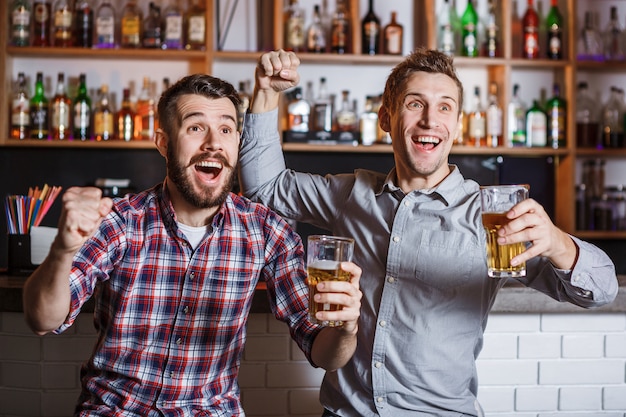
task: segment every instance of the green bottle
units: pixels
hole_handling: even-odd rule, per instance
[[[528,147],[543,147],[547,146],[547,116],[541,107],[538,100],[533,100],[532,107],[526,112],[526,143]]]
[[[36,139],[48,139],[49,133],[49,107],[47,98],[45,96],[42,72],[36,72],[35,93],[30,101],[31,138]]]
[[[566,117],[567,111],[566,106],[566,102],[560,95],[560,90],[559,86],[556,82],[553,86],[553,96],[547,101],[546,106],[548,120],[547,139],[547,145],[555,149],[566,147]]]
[[[77,93],[73,103],[73,113],[74,122],[73,139],[87,140],[91,138],[91,100],[88,94],[86,83],[86,75],[82,72],[79,77],[79,85]]]
[[[551,0],[551,7],[545,21],[547,37],[547,43],[546,47],[547,55],[549,59],[559,60],[563,58],[563,44],[562,40],[563,24],[563,19],[558,8],[558,0]]]
[[[467,6],[461,18],[462,30],[462,56],[473,57],[478,57],[479,49],[477,35],[478,17],[472,2],[472,0],[468,0]]]

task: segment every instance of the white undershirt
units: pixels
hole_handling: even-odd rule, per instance
[[[202,226],[196,227],[190,226],[177,222],[178,228],[185,236],[191,245],[194,251],[200,243],[204,237],[207,231],[208,226]]]

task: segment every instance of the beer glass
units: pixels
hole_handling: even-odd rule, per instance
[[[343,321],[325,321],[321,322],[315,318],[315,314],[319,311],[336,311],[340,309],[340,306],[326,303],[318,303],[314,301],[314,296],[318,292],[316,286],[321,281],[350,281],[350,274],[342,270],[340,264],[345,261],[351,261],[354,249],[354,240],[350,238],[324,235],[312,235],[308,237],[307,258],[307,269],[310,301],[309,299],[309,314],[311,321],[332,327],[342,325]]]
[[[481,186],[480,191],[482,214],[482,220],[486,233],[487,243],[486,248],[487,254],[488,276],[496,278],[522,277],[526,275],[526,267],[525,262],[515,266],[511,266],[510,262],[512,258],[522,253],[525,249],[525,242],[502,245],[497,243],[497,230],[510,221],[506,217],[506,213],[515,205],[521,201],[528,198],[529,184],[520,185],[503,185]]]

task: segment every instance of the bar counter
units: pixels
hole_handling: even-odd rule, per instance
[[[618,275],[619,292],[615,301],[608,305],[594,309],[586,309],[567,303],[560,303],[533,289],[527,288],[513,281],[505,285],[499,292],[491,313],[555,313],[610,312],[626,312],[626,275]],[[0,273],[0,312],[22,312],[22,286],[27,277],[11,276]],[[270,309],[265,292],[264,284],[259,284],[252,303],[251,313],[269,313]],[[90,300],[83,308],[83,312],[93,312],[93,300]]]

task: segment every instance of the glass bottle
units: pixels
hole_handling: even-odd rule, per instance
[[[54,19],[53,26],[53,42],[55,47],[69,47],[73,46],[73,11],[68,0],[56,0],[54,4],[53,19]]]
[[[142,44],[144,48],[154,49],[155,48],[161,48],[162,36],[162,24],[160,7],[153,2],[150,2],[148,13],[142,24]]]
[[[519,96],[519,85],[515,84],[513,87],[513,94],[507,108],[507,146],[514,147],[526,146],[526,112],[527,110],[526,105]]]
[[[141,37],[143,31],[142,27],[143,15],[135,0],[127,0],[121,12],[121,47],[126,48],[138,48],[142,46]]]
[[[475,10],[472,0],[468,0],[465,10],[461,18],[462,30],[462,56],[473,57],[478,56],[478,40],[477,36],[478,20],[478,16]]]
[[[336,9],[333,15],[331,23],[331,52],[341,54],[351,53],[351,30],[350,17],[347,9],[344,0],[337,0]]]
[[[383,39],[384,53],[388,55],[402,55],[403,49],[403,26],[397,22],[397,12],[393,11],[391,13],[391,19],[389,23],[384,27],[383,32]]]
[[[11,128],[10,137],[13,139],[26,139],[30,137],[30,117],[29,100],[25,74],[22,72],[18,73],[16,93],[12,97],[11,108]]]
[[[50,36],[52,13],[50,0],[35,0],[33,4],[33,33],[32,46],[39,47],[51,46]]]
[[[10,9],[10,44],[13,46],[17,46],[21,47],[30,45],[31,8],[30,1],[26,0],[13,0]]]
[[[91,139],[91,99],[88,93],[86,82],[86,74],[82,73],[79,76],[79,83],[76,96],[73,101],[73,138],[80,140],[87,140]]]
[[[489,0],[487,20],[485,27],[485,38],[482,55],[491,58],[500,56],[499,31],[497,20],[495,4],[495,0]]]
[[[306,44],[308,52],[319,53],[325,52],[326,48],[326,38],[321,19],[320,9],[319,5],[315,4],[313,12],[312,21],[310,25],[307,30],[306,40]]]
[[[597,109],[598,105],[589,91],[588,84],[585,80],[578,83],[576,98],[576,134],[577,146],[583,148],[596,147],[598,143],[599,132],[598,115]],[[598,144],[602,147],[601,143]]]
[[[455,38],[451,20],[451,8],[449,0],[444,0],[438,15],[438,50],[449,56],[453,56],[456,52]]]
[[[472,102],[468,116],[468,146],[483,147],[487,145],[486,136],[486,113],[480,97],[480,89],[477,85],[474,89],[474,93],[472,97]]]
[[[619,97],[619,89],[613,85],[610,90],[610,95],[608,100],[602,108],[602,126],[603,146],[606,148],[618,148],[623,139],[623,128],[622,124],[623,118],[622,104]]]
[[[519,15],[518,8],[518,4],[517,0],[512,0],[511,5],[512,12],[511,23],[511,35],[512,55],[515,59],[522,56],[523,45],[522,38],[523,40],[522,31],[522,20]]]
[[[111,0],[102,0],[102,3],[97,7],[95,22],[95,48],[113,48],[117,47],[117,26],[116,11],[111,2]]]
[[[238,122],[238,129],[241,133],[243,127],[245,115],[249,107],[250,103],[251,96],[248,90],[249,81],[240,81],[239,84],[238,95],[240,99],[240,103],[237,110]]]
[[[156,112],[155,103],[152,92],[152,85],[149,77],[144,77],[141,91],[136,104],[135,129],[138,131],[137,140],[152,140],[155,132],[155,121]]]
[[[455,54],[462,50],[463,40],[463,30],[461,17],[459,16],[456,4],[456,0],[450,0],[450,22],[452,26],[454,39],[455,50]]]
[[[285,10],[283,15],[284,17],[284,49],[289,51],[300,52],[305,50],[305,15],[304,11],[300,6],[298,0],[290,0],[288,6]]]
[[[74,27],[75,35],[75,47],[91,48],[93,45],[93,34],[94,30],[93,26],[94,22],[94,11],[91,0],[77,0],[75,4],[75,9],[74,13],[75,17],[75,23]]]
[[[203,4],[204,2],[200,0],[192,0],[185,16],[185,49],[190,50],[205,50],[206,46],[206,12]]]
[[[603,33],[604,56],[608,60],[624,60],[624,54],[622,34],[622,28],[618,18],[617,7],[613,6],[610,9],[610,18],[606,28]]]
[[[319,86],[318,95],[314,102],[313,109],[312,129],[316,131],[323,131],[332,132],[332,116],[333,112],[332,105],[332,101],[329,95],[325,77],[321,77]]]
[[[309,132],[309,124],[311,108],[310,103],[303,98],[302,89],[301,87],[294,87],[292,94],[293,99],[289,102],[287,110],[288,114],[288,130],[296,132]]]
[[[183,49],[183,13],[176,0],[171,0],[164,10],[163,15],[164,25],[162,49]]]
[[[97,141],[102,141],[114,139],[114,115],[110,105],[108,84],[103,84],[100,89],[98,102],[94,111],[94,136]]]
[[[566,147],[567,108],[566,102],[560,93],[560,87],[558,83],[553,83],[553,94],[546,104],[546,109],[548,120],[548,145],[555,149]]]
[[[503,131],[502,127],[503,119],[503,113],[502,108],[499,104],[498,99],[498,85],[494,82],[490,82],[489,87],[488,104],[486,113],[487,123],[487,145],[491,147],[503,146]]]
[[[116,114],[116,135],[119,140],[130,141],[135,139],[136,132],[134,123],[135,119],[135,114],[133,110],[130,95],[130,89],[124,87],[121,105],[119,110]]]
[[[548,123],[546,114],[542,109],[538,101],[539,100],[533,100],[533,104],[528,110],[526,114],[526,143],[528,147],[543,147],[547,146],[547,129]]]
[[[381,30],[380,21],[374,10],[374,0],[369,0],[369,6],[368,11],[362,20],[361,24],[362,30],[362,53],[366,55],[375,55],[381,53],[380,42]]]
[[[374,107],[375,96],[366,96],[364,110],[359,119],[360,141],[362,145],[368,146],[377,142],[378,138],[378,114]]]
[[[49,111],[48,100],[45,95],[43,79],[43,72],[37,72],[34,93],[30,101],[31,138],[36,139],[48,139],[49,131]]]
[[[564,20],[558,8],[558,0],[551,0],[551,7],[546,18],[547,46],[547,58],[552,59],[559,60],[563,58],[563,43],[562,39]]]
[[[336,115],[336,126],[338,131],[345,131],[354,132],[358,131],[358,119],[357,114],[351,104],[349,97],[349,90],[341,90],[342,97],[341,106]]]
[[[599,32],[594,23],[594,13],[591,11],[586,11],[585,14],[584,25],[578,38],[577,51],[577,59],[582,60],[603,61],[604,59],[603,42],[602,37]]]
[[[534,7],[534,0],[527,0],[527,8],[522,20],[523,39],[522,50],[522,57],[530,59],[535,59],[539,58],[539,53],[540,49],[539,42],[539,17]]]
[[[72,104],[70,99],[67,94],[64,72],[58,72],[56,93],[52,99],[51,108],[51,126],[52,130],[51,135],[53,140],[60,140],[69,139],[71,134],[70,117]]]

